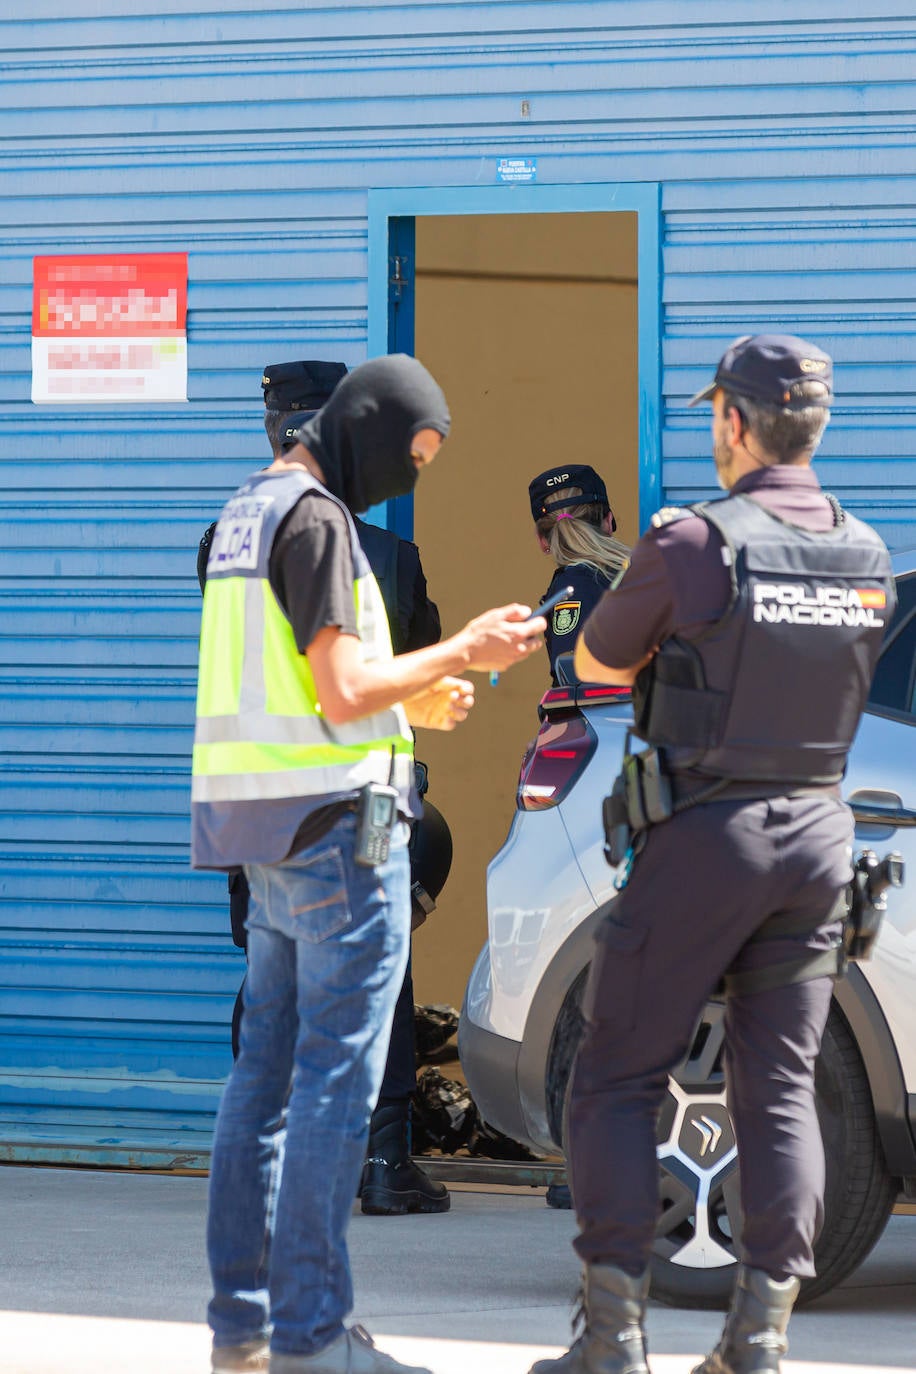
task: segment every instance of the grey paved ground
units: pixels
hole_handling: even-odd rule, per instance
[[[0,1371],[9,1374],[111,1374],[117,1369],[136,1374],[206,1374],[208,1342],[203,1322],[208,1286],[203,1247],[206,1182],[198,1178],[8,1167],[0,1167],[3,1264],[0,1268]],[[357,1296],[357,1318],[366,1322],[384,1347],[405,1358],[426,1360],[444,1374],[466,1370],[525,1371],[535,1347],[558,1347],[566,1343],[578,1267],[569,1245],[574,1223],[569,1213],[551,1211],[535,1192],[494,1193],[459,1190],[447,1216],[384,1219],[354,1216],[351,1241]],[[794,1318],[787,1374],[847,1370],[916,1371],[916,1216],[896,1216],[872,1256],[852,1280]],[[650,1337],[657,1374],[682,1374],[719,1333],[718,1315],[651,1306]]]

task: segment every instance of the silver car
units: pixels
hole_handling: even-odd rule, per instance
[[[543,1155],[563,1150],[562,1125],[570,1068],[581,1032],[580,1002],[596,927],[614,896],[614,873],[605,860],[600,804],[619,768],[626,730],[632,718],[627,690],[582,685],[549,690],[540,704],[541,726],[521,765],[516,811],[506,842],[487,868],[488,936],[468,983],[459,1032],[460,1057],[471,1092],[485,1120]],[[817,1073],[818,1107],[827,1155],[826,1220],[816,1248],[817,1277],[803,1286],[802,1301],[826,1292],[855,1269],[877,1241],[901,1191],[916,1197],[916,550],[894,556],[899,605],[884,642],[868,706],[850,757],[843,793],[855,812],[858,847],[901,851],[911,876],[910,885],[888,895],[888,911],[871,960],[851,966],[836,988]],[[740,1163],[724,1099],[722,1003],[708,1004],[688,1054],[671,1079],[657,1137],[661,1205],[652,1261],[653,1296],[684,1306],[722,1306],[731,1294],[740,1221],[737,1178]]]

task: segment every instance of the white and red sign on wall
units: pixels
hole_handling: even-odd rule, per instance
[[[46,404],[175,402],[187,400],[187,253],[38,257],[34,259],[32,346],[32,402]]]

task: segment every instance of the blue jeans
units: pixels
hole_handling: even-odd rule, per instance
[[[373,869],[354,864],[355,816],[348,812],[319,842],[280,864],[245,868],[251,889],[247,977],[239,1056],[228,1080],[218,1114],[211,1167],[207,1239],[214,1294],[207,1311],[216,1346],[239,1344],[271,1334],[271,1347],[282,1354],[311,1354],[338,1338],[353,1301],[346,1235],[365,1153],[368,1123],[382,1080],[396,998],[404,976],[410,935],[408,828],[397,825],[387,864]]]

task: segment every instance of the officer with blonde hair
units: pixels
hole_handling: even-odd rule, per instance
[[[608,500],[606,485],[591,466],[568,464],[543,472],[529,484],[529,498],[539,546],[558,566],[542,602],[565,586],[572,586],[573,593],[557,605],[549,617],[545,639],[553,682],[557,684],[556,660],[560,655],[572,654],[579,631],[603,594],[628,564],[629,547],[614,536],[616,521]]]

